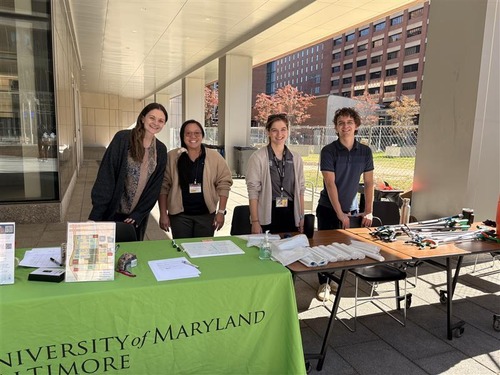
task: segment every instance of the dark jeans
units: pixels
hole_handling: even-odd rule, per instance
[[[169,215],[172,233],[172,237],[175,239],[182,238],[213,237],[214,233],[214,229],[213,224],[215,216],[215,213],[211,214],[191,215],[181,213],[176,215]]]
[[[276,234],[279,233],[296,232],[297,228],[295,224],[294,211],[294,205],[293,201],[289,200],[287,207],[277,207],[275,202],[277,201],[273,200],[272,214],[271,219],[271,224],[267,225],[260,225],[264,234],[268,229],[270,233]]]

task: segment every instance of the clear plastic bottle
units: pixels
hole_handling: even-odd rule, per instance
[[[270,245],[268,236],[269,232],[268,230],[267,230],[264,237],[264,240],[260,246],[259,251],[259,259],[263,260],[267,260],[270,259],[271,253]]]

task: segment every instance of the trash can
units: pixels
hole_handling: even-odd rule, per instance
[[[213,145],[205,144],[205,147],[211,149],[216,149],[221,155],[221,156],[225,158],[225,146],[223,145]]]
[[[250,157],[257,149],[256,147],[246,146],[234,146],[235,155],[235,159],[236,173],[237,177],[242,177],[246,174],[247,164]]]

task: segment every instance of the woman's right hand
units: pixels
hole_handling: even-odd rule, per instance
[[[251,234],[258,234],[262,233],[262,229],[259,222],[257,221],[253,221],[251,227]]]
[[[162,214],[164,215],[160,215],[159,225],[161,229],[167,232],[169,232],[170,228],[170,222],[169,215],[167,214]]]

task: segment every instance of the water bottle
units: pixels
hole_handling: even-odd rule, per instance
[[[264,241],[261,244],[259,248],[259,259],[263,260],[267,260],[270,259],[271,253],[270,245],[268,236],[269,232],[268,230],[267,230],[264,237]]]

